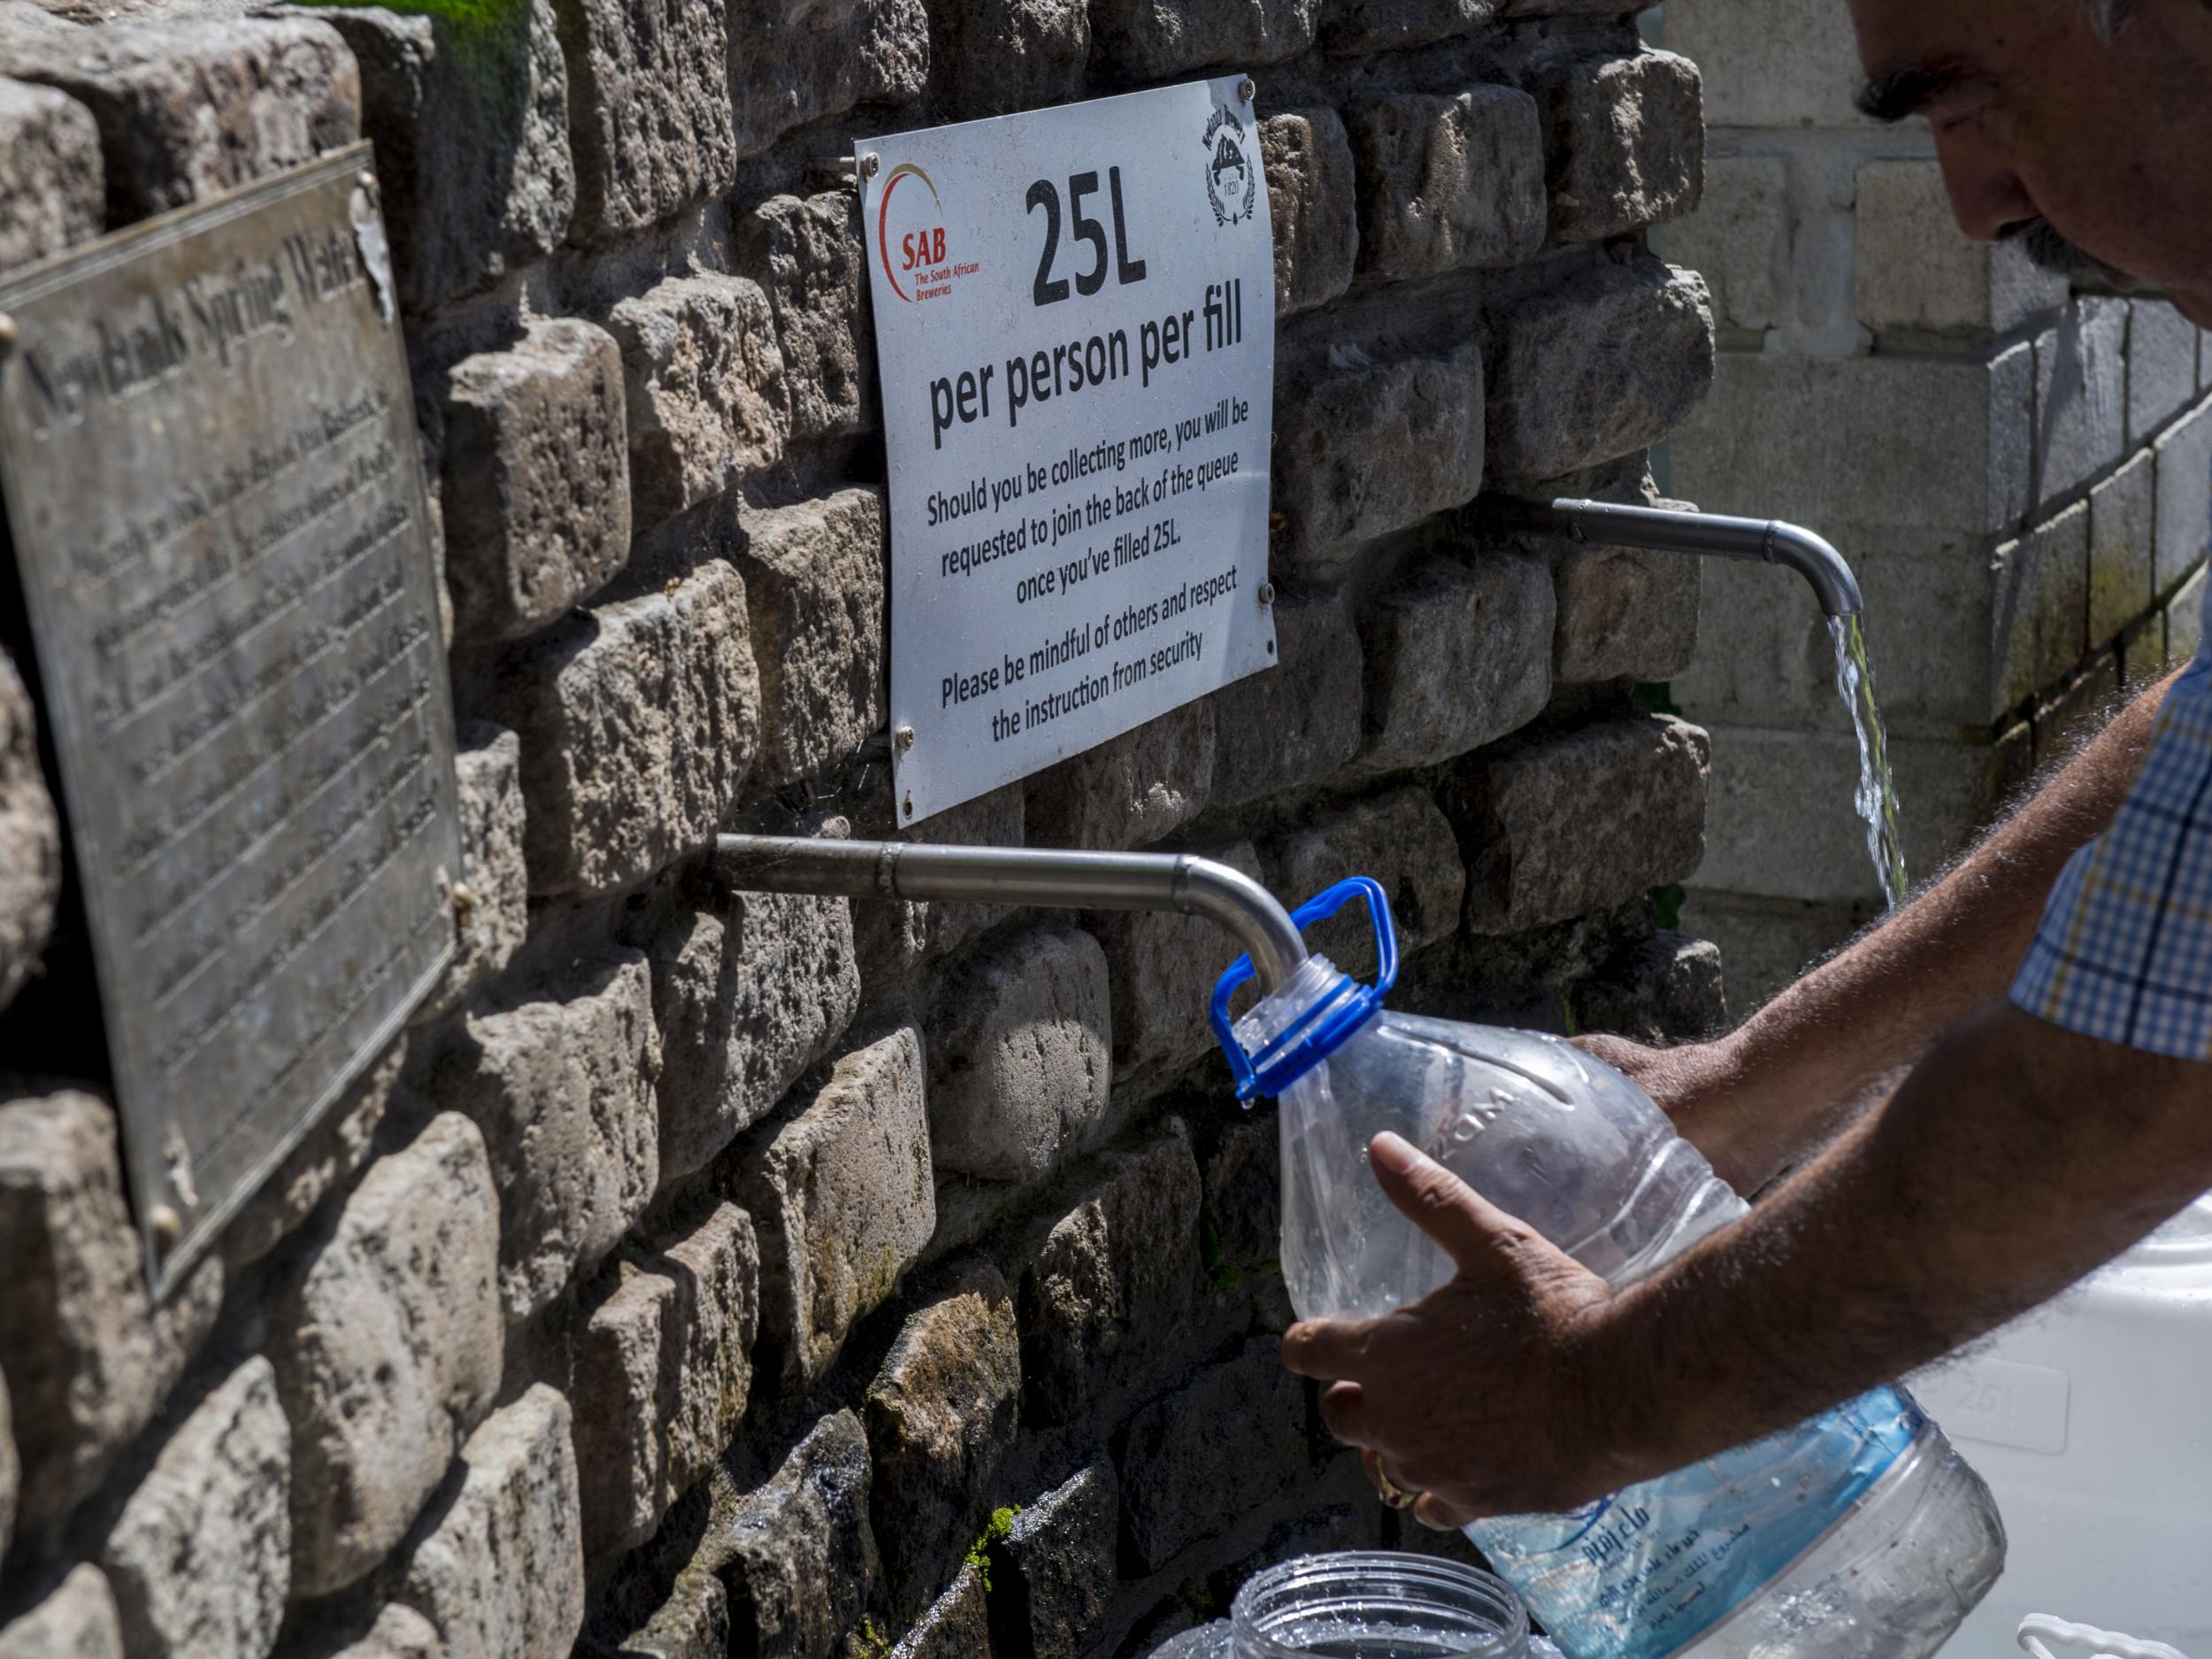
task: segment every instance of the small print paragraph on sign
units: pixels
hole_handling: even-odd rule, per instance
[[[1254,119],[1237,76],[990,121],[858,142],[885,405],[892,528],[890,703],[901,819],[914,824],[1139,726],[1275,661],[1266,564],[1274,311],[1271,241]]]

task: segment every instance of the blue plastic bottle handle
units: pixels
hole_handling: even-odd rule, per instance
[[[1235,1038],[1228,1008],[1236,989],[1255,976],[1249,956],[1239,958],[1217,981],[1210,1008],[1210,1022],[1230,1064],[1240,1102],[1277,1095],[1322,1061],[1366,1021],[1394,986],[1398,970],[1398,945],[1386,894],[1379,880],[1357,875],[1336,884],[1294,910],[1292,919],[1301,930],[1334,915],[1354,896],[1364,899],[1376,937],[1379,969],[1374,985],[1358,987],[1348,999],[1320,998],[1255,1056],[1248,1055]]]

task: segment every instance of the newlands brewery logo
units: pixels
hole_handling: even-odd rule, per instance
[[[1248,138],[1244,127],[1227,105],[1217,105],[1204,129],[1203,143],[1206,150],[1205,180],[1209,197],[1219,226],[1230,226],[1251,217],[1256,208],[1258,171],[1248,151]]]
[[[979,271],[979,262],[958,260],[949,245],[942,206],[934,184],[921,168],[904,163],[893,170],[879,195],[879,256],[892,288],[903,300],[913,303],[949,295],[956,280]]]

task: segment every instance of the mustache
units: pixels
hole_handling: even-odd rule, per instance
[[[2131,278],[2072,243],[2045,219],[2038,219],[2023,223],[2008,232],[2006,240],[2019,241],[2030,260],[2041,269],[2092,288],[2131,290],[2136,286]]]

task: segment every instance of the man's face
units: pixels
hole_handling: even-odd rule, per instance
[[[2163,288],[2195,324],[2212,327],[2212,0],[2139,0],[2131,20],[2108,42],[2095,33],[2085,0],[1849,0],[1867,72],[1869,111],[1893,120],[1921,114],[1930,120],[1956,218],[1967,234],[1988,242],[2024,234],[2040,260],[2063,268],[2071,250],[2126,282]]]

